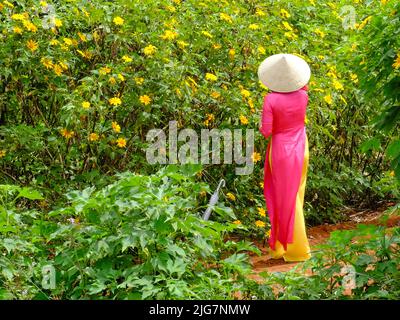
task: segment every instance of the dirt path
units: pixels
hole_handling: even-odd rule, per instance
[[[350,211],[346,214],[349,216],[349,221],[337,224],[326,224],[308,228],[307,233],[311,249],[317,245],[325,242],[329,237],[331,232],[338,230],[346,230],[355,229],[359,223],[368,224],[380,224],[379,218],[383,215],[383,211],[362,211],[358,212]],[[254,242],[261,251],[263,255],[259,256],[252,254],[250,256],[253,267],[254,275],[251,277],[255,279],[261,278],[257,274],[261,272],[285,272],[290,270],[299,263],[298,262],[292,263],[287,263],[282,259],[272,259],[268,253],[267,244],[258,242]],[[400,225],[400,216],[392,215],[386,224],[391,227],[393,226]]]

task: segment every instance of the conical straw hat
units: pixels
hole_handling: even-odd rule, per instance
[[[298,90],[307,84],[311,75],[311,71],[309,66],[306,61],[296,55],[288,54],[275,54],[265,59],[260,65],[258,71],[258,75],[259,79],[262,83],[273,91],[280,92],[290,92]]]

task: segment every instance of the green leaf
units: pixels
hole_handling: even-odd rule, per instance
[[[44,199],[42,195],[37,191],[33,189],[25,187],[20,190],[18,195],[17,198],[22,198],[20,197],[26,198],[30,200],[40,200]]]
[[[400,140],[393,140],[389,145],[387,149],[387,155],[390,157],[395,158],[399,156],[400,154]]]
[[[360,146],[360,150],[365,153],[366,152],[370,150],[379,150],[381,143],[380,139],[376,137],[374,137],[370,139],[363,142]]]

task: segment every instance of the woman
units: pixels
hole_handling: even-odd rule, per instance
[[[272,136],[268,144],[264,172],[264,193],[271,224],[271,232],[269,242],[272,258],[282,258],[286,261],[304,261],[310,258],[310,249],[306,233],[303,212],[304,195],[309,157],[308,148],[308,141],[305,128],[305,117],[308,98],[306,85],[310,78],[310,68],[304,60],[294,55],[288,54],[279,54],[269,57],[260,64],[258,75],[261,82],[273,91],[264,98],[260,130],[265,138]]]

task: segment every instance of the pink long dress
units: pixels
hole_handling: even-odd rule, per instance
[[[264,194],[266,201],[271,224],[271,232],[269,240],[270,248],[274,251],[277,239],[282,244],[285,250],[287,250],[287,244],[292,243],[293,239],[296,199],[302,176],[303,163],[305,154],[306,133],[305,124],[305,120],[306,108],[308,103],[307,86],[294,92],[284,93],[273,92],[266,95],[264,101],[260,131],[267,139],[272,133],[272,137],[268,144],[265,164],[264,169]],[[271,158],[273,171],[268,160],[272,143],[273,144]]]

